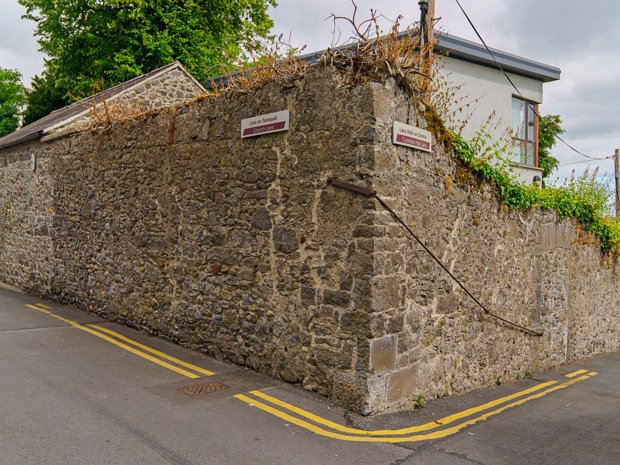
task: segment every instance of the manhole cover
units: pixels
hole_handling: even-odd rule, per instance
[[[188,396],[195,397],[214,392],[228,389],[231,387],[217,382],[206,382],[208,383],[196,384],[180,388],[178,390],[179,392]]]

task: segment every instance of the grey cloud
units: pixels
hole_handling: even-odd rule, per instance
[[[572,0],[523,0],[507,2],[512,6],[498,20],[505,28],[513,33],[517,39],[520,49],[528,52],[532,58],[541,57],[549,60],[570,58],[577,59],[584,54],[610,53],[610,47],[616,55],[618,51],[614,44],[620,37],[620,28],[616,27],[620,13],[620,4],[614,0],[600,0],[593,2],[587,2]]]
[[[1,11],[0,18],[0,67],[19,69],[22,74],[27,85],[33,76],[41,72],[43,65],[43,56],[38,50],[38,45],[33,36],[34,23],[20,18],[26,11],[14,0],[0,0],[0,7]]]

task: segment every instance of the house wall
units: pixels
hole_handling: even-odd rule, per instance
[[[467,139],[471,139],[480,128],[486,128],[495,140],[499,140],[507,136],[510,137],[512,121],[512,97],[518,94],[500,70],[472,63],[459,59],[447,57],[441,57],[440,62],[440,73],[448,82],[461,87],[456,94],[457,100],[463,103],[474,102],[460,114],[468,121],[461,134]],[[539,103],[543,102],[543,82],[510,73],[508,74],[525,99]],[[520,181],[530,184],[536,175],[541,176],[542,170],[531,167],[518,166],[514,168],[515,174]]]
[[[425,123],[415,104],[391,81],[346,87],[332,68],[314,68],[306,75],[270,84],[261,90],[220,96],[110,129],[70,136],[46,144],[32,143],[0,152],[0,275],[0,280],[170,339],[219,358],[245,365],[328,396],[336,403],[365,414],[405,407],[420,395],[429,398],[459,393],[560,365],[568,361],[620,348],[620,295],[617,263],[602,255],[597,246],[583,243],[577,225],[536,209],[518,213],[499,206],[490,187],[475,180],[441,146],[428,153],[391,145],[392,121]],[[544,333],[542,337],[525,334],[482,313],[376,201],[327,184],[330,177],[373,187],[484,304],[499,315]],[[240,119],[287,108],[291,114],[290,131],[243,140],[239,138]],[[37,153],[38,168],[32,173],[28,162],[31,153]]]

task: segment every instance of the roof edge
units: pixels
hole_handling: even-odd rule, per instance
[[[435,30],[434,35],[435,41],[434,50],[439,53],[443,53],[450,57],[493,68],[498,69],[497,64],[493,58],[494,57],[505,71],[545,82],[560,80],[561,71],[559,68],[496,49],[489,48],[493,55],[491,56],[484,45],[450,34]],[[302,60],[312,64],[319,60],[326,50],[310,53],[298,57]],[[332,50],[346,50],[354,47],[354,43],[336,47]],[[417,34],[417,29],[399,32],[398,36],[402,37],[408,34]]]
[[[435,50],[446,54],[450,57],[493,68],[498,69],[498,62],[505,71],[515,74],[535,79],[544,82],[552,82],[560,79],[561,71],[559,68],[496,49],[490,48],[491,56],[484,45],[472,41],[448,34],[435,32],[436,41]]]
[[[163,66],[157,70],[150,76],[139,83],[138,87],[174,69],[179,69],[186,74],[188,73],[179,61],[175,61]],[[47,135],[57,129],[67,125],[82,117],[92,109],[90,107],[83,110],[83,111],[75,115],[46,128],[43,131],[43,135]],[[129,86],[128,87],[106,99],[107,103],[115,100],[135,89],[135,87]],[[125,83],[121,83],[118,85],[122,85]],[[98,105],[96,102],[94,106]],[[200,88],[204,88],[201,85]]]
[[[36,132],[22,138],[6,143],[0,144],[0,151],[5,149],[23,144],[39,139],[43,136],[43,130]]]

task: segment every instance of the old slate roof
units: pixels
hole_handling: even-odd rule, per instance
[[[0,150],[15,145],[28,141],[40,138],[44,135],[45,130],[85,111],[92,107],[93,97],[91,96],[70,105],[54,111],[48,115],[28,125],[23,127],[12,133],[0,138]],[[134,78],[107,89],[103,92],[103,96],[106,100],[128,89],[136,86],[159,74],[175,67],[180,66],[180,62],[176,61],[145,74]]]

